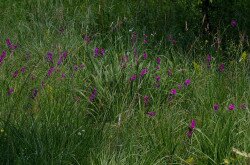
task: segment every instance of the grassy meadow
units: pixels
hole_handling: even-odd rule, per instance
[[[182,3],[177,3],[178,11],[170,1],[166,1],[169,5],[156,7],[160,4],[142,2],[140,7],[134,1],[74,0],[27,0],[19,1],[1,0],[0,6],[0,164],[56,164],[128,165],[203,164],[250,165],[250,111],[249,107],[250,95],[250,53],[247,26],[240,21],[248,18],[240,14],[234,19],[230,18],[216,33],[205,38],[195,23],[200,17],[193,17],[198,9],[194,8],[185,8],[191,12],[184,17],[180,12]],[[185,21],[177,22],[190,18],[191,22],[185,25]],[[145,18],[144,13],[149,13]]]

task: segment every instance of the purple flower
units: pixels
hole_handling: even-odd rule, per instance
[[[143,58],[145,61],[148,57],[148,55],[145,51],[143,54]]]
[[[147,106],[149,102],[149,96],[145,95],[147,96],[144,96],[144,105]]]
[[[160,65],[157,65],[156,68],[156,70],[160,70]]]
[[[187,134],[188,138],[191,138],[193,133],[196,126],[196,122],[193,118],[192,120],[189,127]]]
[[[103,48],[101,48],[100,55],[103,56],[105,55],[105,49]]]
[[[212,60],[212,57],[209,53],[207,56],[207,61],[209,64]]]
[[[175,89],[171,89],[170,94],[175,95],[177,94],[177,90]]]
[[[178,89],[181,90],[182,89],[182,85],[180,84],[178,84]]]
[[[32,90],[32,94],[31,98],[34,99],[35,99],[38,93],[38,88],[37,90],[36,88]]]
[[[87,35],[86,34],[83,38],[86,44],[89,44],[91,40],[91,38]]]
[[[154,117],[156,114],[156,112],[152,111],[151,112],[147,112],[147,115],[150,117]]]
[[[64,60],[67,58],[68,54],[68,53],[69,52],[65,51],[60,55],[57,65],[60,65],[63,61]]]
[[[64,73],[62,73],[61,77],[64,78],[66,78],[66,74]]]
[[[14,50],[17,48],[17,45],[12,44],[9,38],[7,39],[6,40],[6,44],[9,48],[9,49],[13,51]]]
[[[137,75],[135,74],[130,77],[130,81],[135,81],[137,77]]]
[[[10,95],[14,93],[14,88],[9,88],[8,93],[8,95]]]
[[[158,57],[156,59],[157,64],[160,65],[161,61],[161,59],[162,58]]]
[[[225,68],[225,65],[223,63],[219,65],[219,70],[220,72],[224,72]]]
[[[146,68],[142,69],[142,70],[140,74],[141,78],[142,77],[148,73],[148,69]]]
[[[92,102],[94,101],[97,95],[97,89],[95,87],[94,89],[89,97],[89,101]]]
[[[184,86],[189,86],[191,82],[190,78],[189,80],[188,78],[187,80],[185,80],[184,84],[186,85]]]
[[[168,71],[168,76],[172,76],[173,74],[172,70],[170,68]]]
[[[147,44],[148,42],[147,37],[148,37],[145,33],[144,36],[144,44]]]
[[[23,75],[26,71],[26,67],[22,67],[20,70],[22,73]]]
[[[237,20],[233,19],[231,21],[231,25],[232,27],[236,27],[237,25]]]
[[[76,65],[74,65],[74,70],[77,71],[78,70],[78,66]]]
[[[55,70],[55,69],[56,68],[52,67],[48,70],[47,75],[50,77]]]
[[[0,57],[0,65],[2,63],[5,58],[7,54],[7,52],[5,51],[3,51]]]
[[[12,74],[13,78],[16,78],[18,75],[19,71],[17,70]]]
[[[219,104],[217,103],[213,105],[213,109],[216,111],[220,110],[219,109]]]
[[[53,64],[53,53],[52,52],[48,52],[47,54],[47,58],[48,62],[52,62]]]
[[[228,111],[229,110],[231,111],[235,109],[235,105],[234,104],[230,104],[228,107]]]
[[[97,46],[94,50],[94,57],[98,57],[99,55],[99,48]]]
[[[156,82],[159,82],[161,78],[158,74],[156,77]]]

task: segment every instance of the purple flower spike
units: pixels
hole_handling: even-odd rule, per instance
[[[182,89],[182,85],[180,84],[178,84],[178,89],[181,90]]]
[[[35,99],[38,93],[38,89],[34,89],[32,90],[32,94],[31,98],[34,99]]]
[[[20,70],[22,73],[23,75],[26,71],[26,67],[22,67]]]
[[[190,139],[191,138],[193,133],[196,126],[196,122],[193,118],[190,124],[189,129],[187,133],[187,135]]]
[[[100,52],[100,55],[103,56],[104,56],[106,51],[105,50],[103,47]]]
[[[160,76],[156,76],[156,82],[159,82],[161,78]]]
[[[99,55],[99,48],[97,46],[94,50],[94,57],[98,57]]]
[[[168,71],[168,76],[172,76],[173,74],[172,70],[170,68]]]
[[[177,94],[177,90],[176,89],[172,89],[170,92],[170,94],[175,95]]]
[[[160,65],[161,61],[161,59],[162,58],[158,57],[156,59],[157,64]]]
[[[231,25],[234,29],[237,25],[237,20],[233,19],[231,21]]]
[[[189,86],[191,82],[190,78],[189,80],[188,78],[187,80],[185,80],[184,84],[186,85],[184,86]]]
[[[7,52],[5,51],[3,51],[0,57],[0,66],[1,64],[5,58],[7,54]]]
[[[212,60],[212,57],[209,53],[207,56],[207,61],[209,64]]]
[[[148,55],[145,51],[143,54],[143,58],[145,61],[148,57]]]
[[[220,110],[219,109],[219,104],[217,103],[213,105],[213,109],[216,111]]]
[[[137,77],[135,73],[134,75],[133,75],[130,77],[130,81],[135,81]]]
[[[7,39],[6,40],[6,44],[12,52],[14,50],[17,48],[17,45],[12,44],[12,43],[9,38]]]
[[[52,66],[48,71],[47,75],[50,77],[55,70],[54,66],[53,68]]]
[[[150,117],[154,117],[156,114],[156,112],[152,111],[151,112],[147,112],[147,115]]]
[[[18,75],[19,71],[17,70],[12,74],[13,78],[16,78]]]
[[[89,101],[92,102],[94,101],[97,95],[97,89],[95,87],[94,89],[89,97]]]
[[[47,54],[47,58],[48,62],[52,62],[53,64],[53,53],[52,52],[48,52]]]
[[[228,110],[232,111],[235,110],[235,105],[234,104],[230,104],[228,107]]]
[[[149,96],[145,95],[147,96],[144,96],[144,105],[147,106],[149,102]]]
[[[148,69],[146,68],[142,69],[142,70],[140,74],[141,78],[142,77],[148,73]]]
[[[8,95],[10,95],[14,93],[14,88],[9,88],[8,93]]]
[[[225,65],[223,63],[219,65],[219,70],[220,72],[224,72],[225,68]]]

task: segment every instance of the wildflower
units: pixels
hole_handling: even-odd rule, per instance
[[[148,57],[148,55],[145,51],[143,54],[143,58],[145,61]]]
[[[223,63],[219,65],[219,70],[220,72],[224,72],[225,68],[225,65]]]
[[[189,80],[188,78],[187,80],[185,80],[184,84],[186,85],[184,86],[189,86],[191,82],[190,78]]]
[[[8,93],[8,95],[10,95],[14,93],[14,88],[9,88]]]
[[[95,87],[94,89],[89,97],[89,101],[92,102],[94,101],[97,95],[97,89]]]
[[[140,74],[141,78],[142,77],[148,73],[148,69],[146,68],[142,69],[142,70]]]
[[[158,57],[156,59],[157,64],[160,65],[161,61],[161,59],[162,58]]]
[[[175,95],[177,94],[177,90],[175,89],[171,89],[170,94]]]
[[[83,38],[86,44],[89,44],[91,40],[91,39],[88,35],[84,35]]]
[[[237,20],[233,19],[231,21],[231,25],[233,28],[237,26]]]
[[[217,103],[213,105],[213,109],[216,111],[220,110],[219,109],[219,104]]]
[[[234,104],[230,104],[228,107],[228,111],[229,110],[231,111],[235,109],[235,105]]]
[[[145,95],[147,96],[144,96],[144,105],[147,106],[149,102],[149,96]]]
[[[5,58],[7,54],[7,52],[5,51],[3,51],[0,57],[0,65],[2,63]]]
[[[137,77],[137,75],[135,74],[130,77],[130,81],[135,81]]]
[[[32,90],[32,94],[31,98],[34,99],[35,99],[38,93],[38,88],[37,90],[36,88]]]
[[[144,36],[144,44],[147,44],[148,42],[147,37],[148,37],[145,33]]]
[[[20,70],[22,73],[23,75],[26,71],[26,67],[22,67]]]
[[[48,62],[52,62],[53,64],[53,53],[52,52],[48,52],[47,54],[47,58]]]
[[[209,53],[207,56],[207,61],[209,64],[212,60],[212,57]]]
[[[77,71],[78,70],[78,66],[76,65],[74,65],[74,70]]]
[[[94,50],[94,57],[98,57],[99,55],[99,48],[97,46]]]
[[[64,60],[67,58],[68,53],[69,52],[65,51],[60,55],[57,65],[60,65],[63,61]]]
[[[190,124],[188,132],[187,131],[187,135],[190,139],[191,138],[193,133],[196,126],[196,121],[193,119],[192,118],[191,124]]]
[[[156,112],[152,111],[151,112],[147,112],[147,115],[150,117],[154,117],[156,114]]]
[[[17,70],[12,74],[13,78],[16,78],[18,75],[19,71]]]
[[[6,44],[9,48],[9,49],[13,51],[14,50],[17,48],[17,45],[12,44],[9,38],[7,39],[6,40]]]
[[[168,69],[168,76],[172,76],[173,74],[172,70],[170,69]]]
[[[160,70],[160,65],[157,65],[156,68],[156,70]]]
[[[53,68],[52,66],[48,71],[47,75],[50,77],[55,70],[54,66]]]
[[[61,77],[64,78],[66,78],[66,74],[64,73],[62,73]]]
[[[105,49],[103,48],[101,48],[100,55],[103,56],[105,55]]]
[[[159,82],[161,78],[161,77],[157,75],[156,78],[156,82]]]
[[[181,90],[182,89],[182,85],[180,84],[178,84],[178,89]]]

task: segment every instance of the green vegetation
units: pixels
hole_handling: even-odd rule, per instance
[[[250,114],[249,105],[250,79],[249,30],[250,24],[249,13],[250,3],[246,0],[224,2],[220,0],[209,1],[209,17],[210,29],[206,31],[202,23],[205,1],[145,0],[141,1],[73,0],[8,0],[0,2],[0,142],[0,164],[109,164],[144,165],[158,164],[250,164]]]

